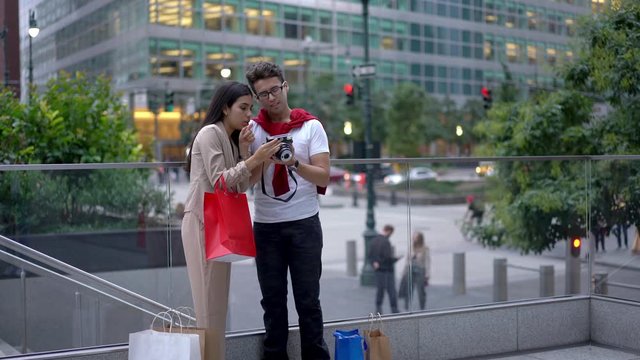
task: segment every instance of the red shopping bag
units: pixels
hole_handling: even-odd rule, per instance
[[[211,260],[229,262],[237,261],[255,257],[256,251],[250,214],[246,194],[228,192],[223,175],[218,182],[222,185],[221,189],[216,183],[216,191],[212,193],[205,192],[204,197],[204,230],[206,259]]]

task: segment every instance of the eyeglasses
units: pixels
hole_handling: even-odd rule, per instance
[[[283,88],[286,84],[286,81],[279,86],[275,86],[270,89],[266,91],[261,92],[256,95],[259,100],[267,100],[270,94],[274,96],[275,97],[281,93],[283,89]]]

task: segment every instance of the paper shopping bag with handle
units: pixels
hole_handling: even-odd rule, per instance
[[[250,214],[246,194],[228,192],[223,175],[216,184],[216,191],[212,193],[206,192],[204,196],[204,226],[206,258],[210,260],[229,262],[237,261],[255,257],[256,251]]]
[[[128,360],[146,360],[150,359],[159,360],[201,360],[200,353],[199,336],[195,334],[190,334],[175,332],[163,332],[153,330],[155,320],[159,317],[170,322],[172,317],[166,312],[156,315],[151,325],[151,329],[129,334],[129,343]]]
[[[336,330],[333,334],[335,338],[335,349],[334,360],[364,360],[363,338],[359,333],[357,328],[353,330]]]
[[[177,319],[178,323],[173,325],[164,323],[160,326],[156,326],[152,330],[163,332],[174,332],[186,334],[195,334],[199,336],[200,354],[200,359],[205,360],[205,351],[206,329],[196,327],[194,321],[195,317],[193,309],[189,307],[179,307],[169,311],[174,319]]]
[[[392,360],[391,351],[391,346],[389,338],[382,332],[382,321],[380,313],[377,314],[377,318],[370,312],[369,329],[364,331],[366,347],[366,360]]]

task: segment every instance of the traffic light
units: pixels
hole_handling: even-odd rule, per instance
[[[352,84],[348,83],[346,83],[343,88],[344,91],[347,98],[346,103],[346,104],[350,106],[354,105],[354,88]]]
[[[174,108],[174,92],[172,91],[168,91],[166,92],[165,93],[165,105],[164,103],[165,112],[173,112]]]
[[[571,238],[570,251],[571,256],[575,258],[579,258],[580,257],[581,247],[581,238],[577,237]]]
[[[484,108],[488,110],[490,107],[491,109],[492,101],[492,97],[491,90],[486,87],[482,87],[481,92],[483,99],[484,104]]]

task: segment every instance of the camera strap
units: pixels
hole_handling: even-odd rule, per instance
[[[261,171],[261,183],[262,193],[266,196],[272,199],[283,202],[289,202],[291,199],[295,194],[297,190],[298,184],[297,180],[292,171],[289,167],[287,167],[288,175],[293,181],[295,183],[295,187],[290,195],[285,199],[280,198],[269,195],[266,191],[264,179],[264,171]]]

